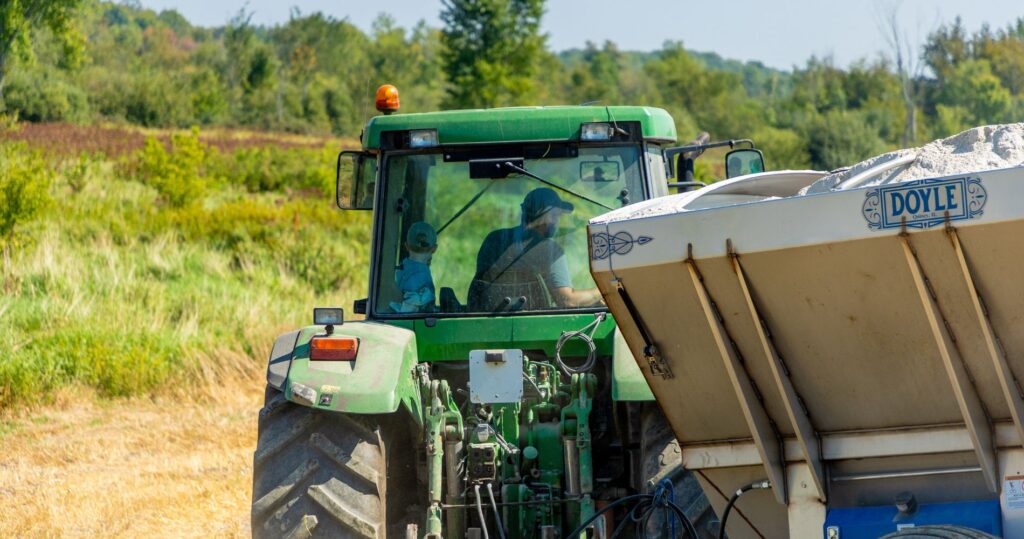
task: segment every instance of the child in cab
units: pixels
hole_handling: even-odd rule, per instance
[[[435,289],[430,267],[432,257],[437,248],[437,235],[435,229],[428,223],[420,221],[412,224],[407,231],[406,240],[407,257],[403,259],[395,274],[396,283],[402,295],[402,302],[390,302],[390,307],[397,313],[432,312],[436,310],[435,301]]]

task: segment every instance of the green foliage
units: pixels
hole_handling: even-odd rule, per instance
[[[89,105],[87,95],[77,86],[68,82],[60,73],[36,67],[15,71],[6,77],[6,105],[9,109],[18,111],[21,119],[33,122],[62,121],[83,121],[88,119]]]
[[[623,86],[621,78],[624,68],[622,55],[613,42],[606,41],[600,50],[595,44],[588,42],[580,62],[574,67],[570,76],[571,84],[569,90],[573,102],[579,103],[596,101],[607,105],[624,103],[623,98]]]
[[[4,62],[6,108],[28,121],[87,121],[106,119],[153,127],[246,126],[269,130],[357,135],[373,111],[373,93],[380,83],[394,83],[401,89],[403,113],[441,108],[535,104],[572,104],[587,102],[660,105],[672,113],[683,141],[705,130],[715,139],[751,137],[753,133],[783,134],[785,155],[767,155],[769,163],[832,163],[874,148],[889,149],[974,125],[1019,119],[1024,112],[1024,18],[1003,29],[967,32],[959,20],[939,28],[923,43],[921,60],[930,69],[921,76],[898,71],[897,60],[859,60],[843,68],[827,58],[813,58],[789,72],[688,50],[671,40],[654,52],[621,51],[614,42],[588,43],[584,49],[550,54],[540,29],[544,0],[450,0],[443,4],[444,29],[432,28],[421,22],[408,29],[398,26],[392,16],[381,14],[366,33],[343,19],[295,10],[287,23],[271,27],[255,26],[244,9],[221,28],[196,27],[175,11],[152,11],[132,3],[19,0],[5,3],[0,11],[10,18],[45,4],[57,18],[0,26],[0,34],[13,30],[18,36]],[[307,174],[287,156],[264,150],[205,159],[205,176],[243,185],[252,193],[276,188],[274,177],[297,189],[330,189],[324,174]],[[865,143],[842,152],[824,149],[836,140],[833,124],[851,124],[869,137]],[[805,152],[788,136],[793,133],[806,139]],[[85,54],[65,54],[77,39]],[[171,189],[163,189],[166,202],[172,203]]]
[[[990,63],[986,60],[967,60],[956,66],[948,76],[942,92],[944,104],[950,107],[957,107],[966,112],[967,121],[973,124],[1005,122],[1012,107],[1012,95],[1002,85],[999,79],[992,72]]]
[[[832,110],[816,119],[810,126],[806,135],[810,160],[813,167],[823,170],[830,170],[852,164],[882,152],[886,149],[886,145],[864,115],[860,113]]]
[[[52,178],[53,210],[35,214],[31,227],[20,227],[33,240],[12,253],[8,268],[12,284],[0,298],[0,410],[47,401],[57,390],[70,385],[86,385],[104,396],[138,395],[195,382],[206,372],[252,372],[262,368],[272,336],[307,321],[309,305],[347,303],[365,294],[370,219],[361,212],[338,212],[328,196],[300,197],[311,179],[293,175],[273,179],[275,168],[268,170],[263,191],[251,192],[229,179],[214,179],[234,167],[236,152],[215,153],[202,146],[193,130],[175,137],[168,150],[155,139],[128,159],[137,165],[126,168],[99,154],[48,163],[21,144],[0,146],[0,185],[15,177],[23,187],[41,188],[38,178]],[[153,176],[142,176],[143,169],[163,175],[171,170],[206,178],[202,204],[154,204]],[[327,159],[326,150],[299,149],[293,161],[271,152],[289,171],[299,162]],[[11,207],[0,198],[0,208]]]
[[[41,157],[37,153],[31,152],[21,142],[11,144],[0,144],[0,247],[5,253],[5,259],[17,241],[16,232],[27,223],[36,217],[50,202],[49,187],[51,180],[51,174]]]
[[[7,0],[0,3],[0,105],[3,105],[3,88],[10,63],[10,59],[13,54],[18,54],[25,60],[30,62],[34,57],[31,42],[32,33],[41,27],[47,27],[61,44],[66,61],[70,65],[75,64],[82,47],[82,38],[74,26],[74,14],[83,0]]]
[[[540,22],[543,12],[543,0],[444,0],[441,18],[445,26],[442,39],[444,67],[450,84],[444,106],[450,108],[477,108],[527,104],[536,91],[534,77],[540,57],[544,51],[545,36],[540,33]]]
[[[224,155],[213,160],[211,175],[245,187],[249,192],[260,192],[275,191],[285,189],[311,191],[321,196],[329,196],[334,192],[335,172],[330,165],[336,158],[337,150],[327,145],[319,150],[300,148],[287,149],[271,146],[265,146],[238,150],[228,155]]]
[[[796,170],[810,168],[811,162],[806,139],[796,132],[788,129],[781,129],[769,127],[762,127],[751,133],[751,138],[756,142],[757,146],[764,153],[767,169],[772,170],[783,170],[787,169]]]
[[[176,133],[172,135],[170,152],[165,148],[162,142],[152,137],[146,138],[145,146],[138,159],[137,170],[142,180],[157,190],[165,202],[175,207],[182,207],[203,199],[209,180],[206,176],[206,162],[211,150],[200,140],[198,128],[193,128],[189,133]]]
[[[82,153],[77,160],[67,163],[63,170],[63,175],[72,194],[80,193],[88,184],[92,177],[100,174],[98,169],[104,160],[102,154],[92,155]]]

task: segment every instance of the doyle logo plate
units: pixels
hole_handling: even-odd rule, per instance
[[[901,227],[905,223],[908,228],[926,229],[950,221],[970,219],[982,215],[988,196],[980,178],[964,177],[953,179],[924,179],[883,186],[868,191],[862,207],[862,213],[870,229],[884,229]]]

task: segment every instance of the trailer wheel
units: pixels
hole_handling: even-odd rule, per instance
[[[645,406],[641,418],[642,438],[642,456],[643,490],[647,493],[653,492],[659,482],[666,478],[671,479],[674,489],[675,503],[682,508],[699,533],[699,539],[716,539],[719,525],[719,521],[698,482],[691,472],[683,468],[681,451],[675,436],[657,405],[651,404]],[[669,537],[672,521],[669,514],[663,511],[655,511],[647,522],[644,537]],[[682,527],[676,522],[677,536],[685,536]]]
[[[997,539],[996,536],[980,531],[968,528],[957,526],[939,525],[918,526],[901,530],[884,536],[880,539],[987,539]]]
[[[323,411],[294,404],[285,399],[283,393],[268,387],[264,405],[259,414],[257,447],[254,455],[251,518],[253,538],[278,537],[299,538],[322,537],[382,539],[386,537],[404,537],[406,524],[414,521],[410,510],[416,488],[416,472],[406,428],[400,428],[392,416],[364,416]]]

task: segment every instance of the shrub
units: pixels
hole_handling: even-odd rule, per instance
[[[9,256],[9,252],[14,246],[20,226],[34,218],[50,202],[49,187],[51,180],[51,172],[37,152],[31,152],[24,143],[0,144],[0,247],[4,252],[5,261]]]
[[[97,174],[103,160],[102,153],[90,154],[86,152],[82,152],[76,160],[69,163],[63,168],[63,175],[72,192],[76,194],[82,191],[88,183],[91,176]]]
[[[171,148],[169,152],[160,141],[152,137],[147,137],[145,144],[137,163],[137,171],[143,181],[156,189],[164,200],[174,207],[183,207],[202,199],[206,189],[205,164],[211,151],[206,144],[200,141],[198,127],[186,133],[175,133],[171,138]]]
[[[318,150],[306,148],[283,148],[272,146],[266,146],[240,149],[230,154],[224,154],[217,160],[215,176],[226,179],[230,183],[243,186],[250,192],[264,192],[279,191],[283,189],[300,190],[315,190],[317,195],[326,195],[334,191],[334,170],[330,164],[334,162],[335,150],[327,145]]]
[[[89,116],[89,107],[86,95],[81,88],[68,82],[51,71],[35,69],[19,69],[12,72],[5,81],[4,100],[7,108],[18,112],[21,119],[33,122],[69,121],[85,121]]]

